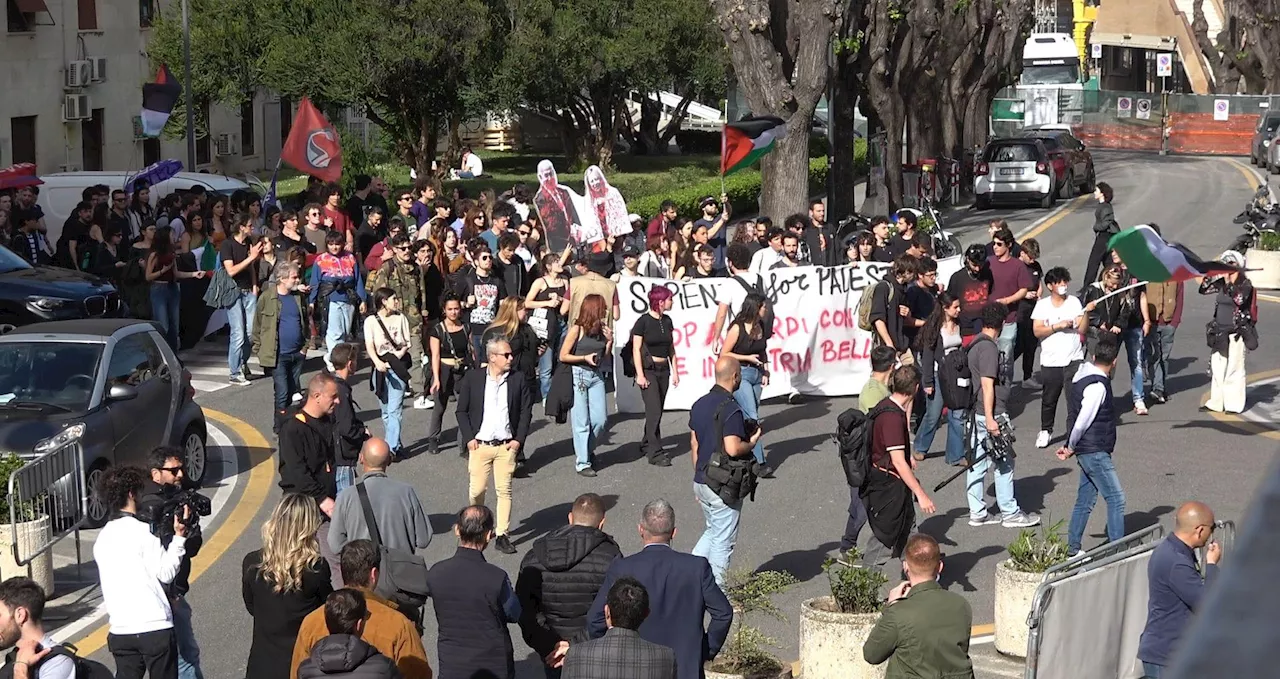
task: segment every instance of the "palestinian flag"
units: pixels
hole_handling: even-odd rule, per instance
[[[166,66],[162,64],[157,73],[155,82],[143,84],[143,100],[140,114],[143,134],[148,137],[158,137],[163,129],[171,113],[183,91],[181,84],[173,77]]]
[[[724,125],[722,135],[722,154],[721,175],[727,175],[752,165],[761,157],[774,149],[776,140],[785,136],[786,132],[785,122],[779,117],[751,117]]]
[[[1238,267],[1218,261],[1205,261],[1186,248],[1178,244],[1166,242],[1150,225],[1139,225],[1122,231],[1110,238],[1108,248],[1117,252],[1131,274],[1139,280],[1149,282],[1184,281],[1200,276],[1226,273],[1240,270]]]

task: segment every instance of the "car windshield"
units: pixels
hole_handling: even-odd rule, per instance
[[[987,147],[985,162],[1036,162],[1038,158],[1036,147],[1031,144],[1000,144]]]
[[[1072,64],[1038,65],[1024,64],[1019,83],[1024,86],[1044,86],[1076,84],[1080,82],[1078,65]]]
[[[94,343],[23,341],[0,342],[0,416],[7,411],[36,409],[41,410],[80,412],[88,409],[103,348],[101,344]]]
[[[0,244],[0,274],[20,270],[32,268],[28,263],[6,247]]]

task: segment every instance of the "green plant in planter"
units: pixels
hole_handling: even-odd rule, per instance
[[[779,571],[752,572],[746,569],[731,569],[726,575],[725,593],[735,612],[735,630],[712,665],[714,671],[749,676],[776,676],[783,668],[783,663],[765,649],[776,646],[776,641],[748,623],[754,614],[763,614],[785,621],[785,616],[772,600],[773,596],[784,591],[798,582],[790,573]]]
[[[1260,235],[1254,249],[1262,251],[1280,251],[1280,233],[1272,232],[1263,232]]]
[[[8,453],[0,457],[0,523],[6,523],[10,520],[11,500],[8,492],[9,488],[9,479],[13,474],[27,463],[27,462],[14,453]],[[37,518],[37,503],[33,501],[20,503],[17,507],[17,515],[20,521],[29,521]]]
[[[1069,556],[1067,543],[1061,531],[1064,521],[1060,520],[1051,526],[1042,525],[1037,528],[1023,529],[1018,536],[1008,547],[1011,565],[1014,570],[1032,573],[1041,573],[1056,565],[1065,562]]]
[[[856,549],[852,549],[839,560],[828,558],[822,566],[829,579],[832,597],[838,612],[852,614],[867,614],[879,612],[883,604],[879,591],[887,581],[887,577],[877,570],[864,568],[854,565],[860,556]]]

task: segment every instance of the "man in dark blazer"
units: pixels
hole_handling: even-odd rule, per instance
[[[649,614],[649,598],[644,586],[634,578],[625,576],[618,579],[608,591],[604,612],[608,629],[604,637],[574,645],[569,649],[564,660],[562,679],[677,679],[677,666],[674,652],[669,648],[642,639],[637,631]]]
[[[512,495],[511,488],[517,458],[528,434],[533,400],[526,379],[511,373],[512,353],[510,345],[504,340],[493,340],[486,345],[487,365],[484,369],[469,371],[461,383],[456,410],[461,440],[466,442],[466,453],[469,457],[469,494],[471,505],[483,505],[491,469],[497,498],[495,547],[506,554],[517,552],[509,537]]]
[[[727,638],[733,618],[731,605],[714,580],[709,562],[703,557],[677,552],[669,546],[676,533],[674,508],[666,501],[658,498],[645,506],[639,528],[644,545],[641,551],[613,563],[588,615],[588,633],[593,640],[606,634],[605,604],[613,583],[624,577],[631,576],[643,585],[650,598],[650,614],[639,627],[639,635],[644,640],[671,648],[677,657],[677,679],[704,679],[703,663],[715,658]],[[710,615],[710,624],[704,631],[703,622],[705,614]]]

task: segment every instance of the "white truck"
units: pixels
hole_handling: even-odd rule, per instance
[[[1073,124],[1083,122],[1084,100],[1084,75],[1077,45],[1071,35],[1063,33],[1034,33],[1027,37],[1023,52],[1023,68],[1017,87],[1024,101],[1024,126],[1062,123]]]

